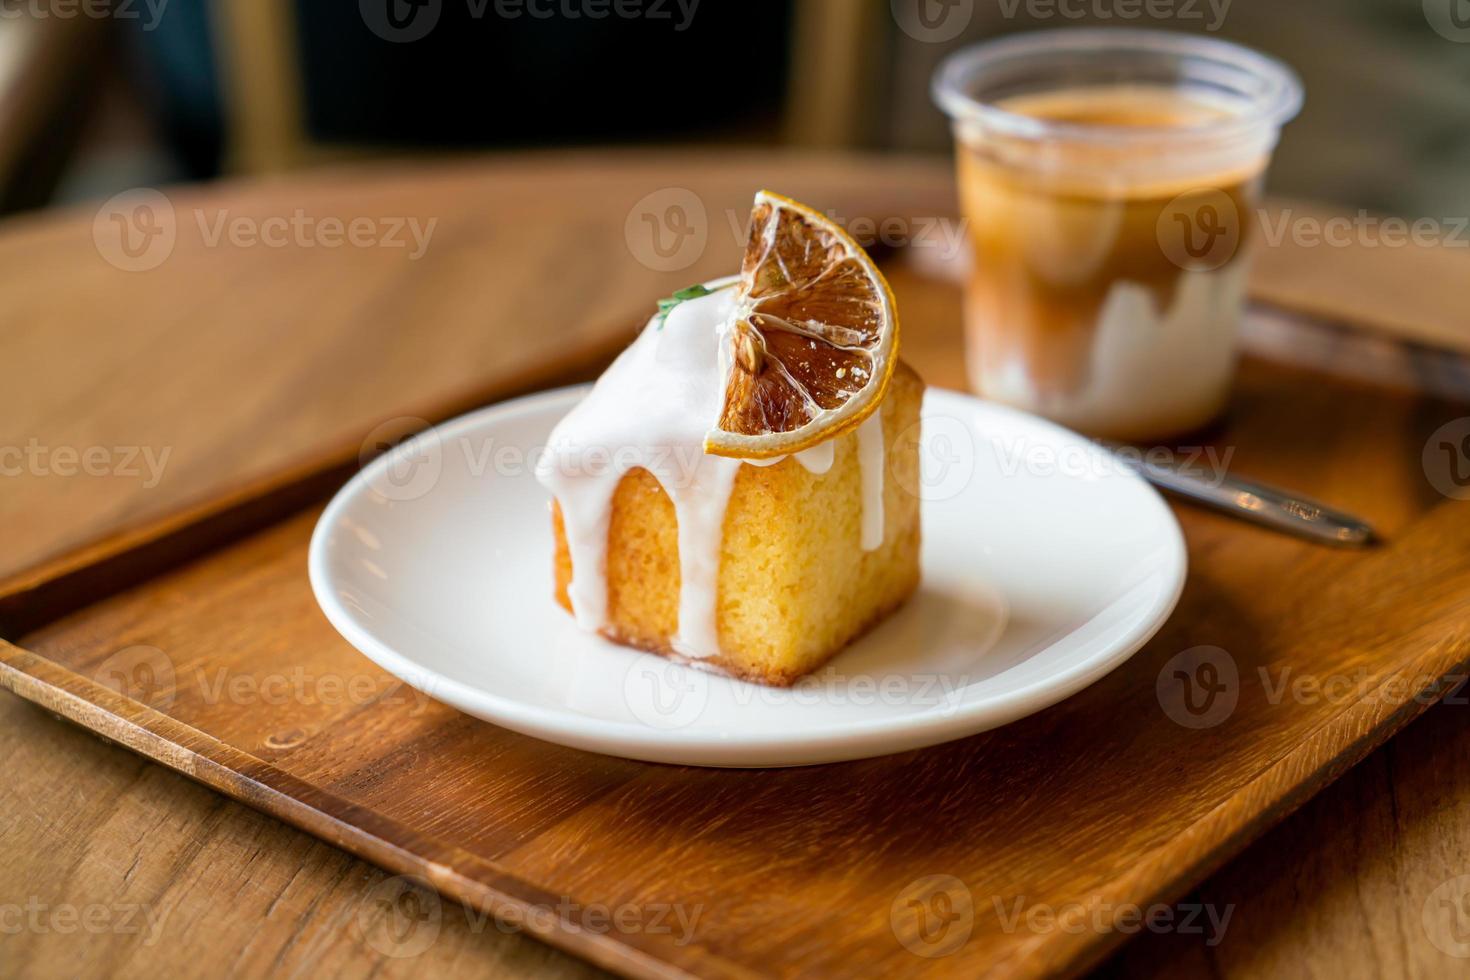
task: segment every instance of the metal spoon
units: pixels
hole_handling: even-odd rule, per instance
[[[1377,537],[1371,526],[1361,519],[1294,493],[1249,480],[1227,476],[1217,479],[1206,479],[1175,464],[1137,458],[1137,453],[1119,453],[1120,445],[1110,445],[1117,459],[1160,489],[1242,519],[1324,543],[1342,546],[1361,547],[1375,543]]]

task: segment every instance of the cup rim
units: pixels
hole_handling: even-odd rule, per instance
[[[1297,73],[1278,59],[1234,42],[1159,30],[1112,28],[1069,28],[1022,32],[961,48],[947,56],[936,69],[930,86],[934,102],[955,122],[979,123],[985,131],[1022,139],[1058,139],[1114,143],[1147,142],[1174,139],[1221,138],[1279,128],[1298,114],[1303,102],[1303,88]],[[1181,126],[1125,126],[1045,120],[1003,109],[969,94],[968,85],[980,70],[1002,58],[1074,52],[1083,54],[1111,51],[1132,51],[1190,56],[1210,60],[1228,69],[1247,72],[1264,82],[1263,91],[1252,98],[1248,109],[1225,118]]]

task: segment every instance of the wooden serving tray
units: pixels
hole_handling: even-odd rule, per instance
[[[1160,634],[1125,666],[1069,701],[1005,728],[946,745],[868,761],[792,770],[730,771],[651,765],[564,749],[478,722],[405,689],[351,649],[319,614],[306,579],[306,548],[321,504],[357,461],[357,444],[9,579],[0,593],[0,683],[63,716],[342,847],[616,971],[640,977],[882,973],[1023,976],[1083,970],[1128,935],[1127,909],[1172,900],[1429,705],[1470,661],[1470,524],[1460,503],[1436,490],[1425,443],[1441,424],[1469,413],[1470,373],[1458,356],[1369,338],[1345,327],[1260,308],[1246,331],[1252,347],[1272,356],[1247,358],[1229,418],[1207,443],[1239,473],[1313,494],[1373,520],[1386,542],[1368,551],[1329,550],[1191,508],[1180,508],[1192,570],[1180,607]],[[932,382],[958,386],[956,289],[898,268],[893,278],[905,314],[906,354]],[[485,398],[586,374],[613,351],[604,343],[570,371],[498,384]],[[481,400],[470,393],[424,411],[437,418]]]

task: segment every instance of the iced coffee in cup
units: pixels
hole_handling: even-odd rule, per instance
[[[934,80],[935,99],[954,121],[961,201],[974,254],[966,292],[967,362],[972,385],[984,396],[1041,414],[1088,434],[1135,441],[1181,434],[1210,423],[1225,406],[1235,366],[1235,344],[1262,181],[1281,126],[1301,107],[1301,88],[1293,72],[1273,59],[1228,42],[1152,31],[1064,30],[1013,36],[961,50],[943,62]]]

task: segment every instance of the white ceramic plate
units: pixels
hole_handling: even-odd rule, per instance
[[[545,393],[479,411],[438,427],[376,459],[340,491],[321,517],[311,543],[309,565],[314,594],[333,625],[361,652],[408,684],[471,715],[538,738],[591,751],[661,762],[721,766],[787,766],[863,758],[939,743],[1005,724],[1058,702],[1122,664],[1162,625],[1179,598],[1187,568],[1179,524],[1156,493],[1079,436],[1037,418],[953,392],[932,390],[925,396],[920,484],[924,538],[922,589],[902,610],[814,675],[784,691],[701,672],[582,633],[552,598],[552,545],[547,496],[532,474],[534,456],[555,424],[586,392],[580,388]]]

